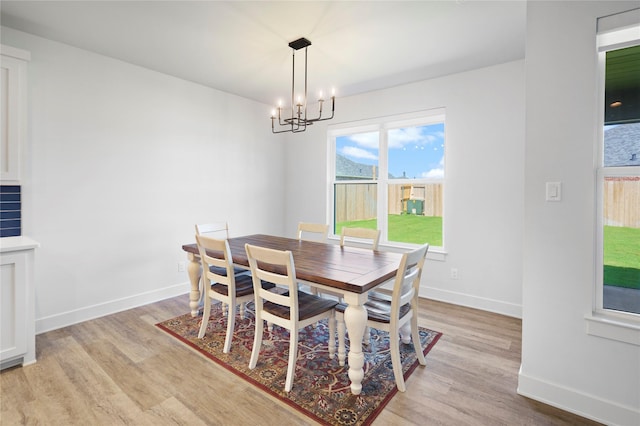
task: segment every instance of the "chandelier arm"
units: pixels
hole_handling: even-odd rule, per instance
[[[308,93],[307,78],[307,51],[308,47],[309,46],[305,47],[305,54],[304,75],[304,100],[303,98],[304,106],[304,117],[306,123],[307,116],[308,96],[307,98]]]
[[[294,101],[295,91],[295,49],[292,49],[292,75],[291,96],[291,115],[292,119],[294,117],[295,105]]]

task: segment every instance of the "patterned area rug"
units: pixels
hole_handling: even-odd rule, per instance
[[[340,367],[337,358],[329,359],[328,348],[328,326],[323,322],[300,331],[296,371],[291,392],[284,392],[288,355],[289,331],[276,326],[271,334],[265,329],[263,343],[257,366],[253,371],[248,368],[254,333],[254,318],[250,303],[244,319],[237,318],[234,336],[229,354],[222,353],[226,329],[226,320],[217,304],[213,306],[205,338],[197,339],[201,316],[194,318],[187,314],[156,324],[160,328],[229,370],[286,403],[318,422],[329,425],[369,425],[397,392],[391,361],[388,333],[372,329],[370,346],[363,346],[365,357],[365,374],[362,384],[362,393],[356,396],[351,393],[347,365]],[[419,364],[415,356],[412,344],[407,345],[401,344],[401,355],[405,380]],[[421,328],[420,335],[425,356],[441,337],[441,333]]]

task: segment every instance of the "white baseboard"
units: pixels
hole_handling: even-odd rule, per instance
[[[425,286],[421,286],[420,291],[420,296],[426,298],[463,306],[500,314],[511,317],[522,319],[522,305],[465,294]]]
[[[135,295],[120,299],[110,301],[46,317],[36,319],[36,334],[40,334],[49,331],[119,312],[162,300],[188,293],[190,286],[188,282],[178,284]],[[185,304],[185,312],[189,311],[189,306]]]
[[[526,375],[519,371],[517,394],[521,395],[555,407],[607,425],[630,426],[640,425],[640,409],[625,406],[609,401],[563,386]]]

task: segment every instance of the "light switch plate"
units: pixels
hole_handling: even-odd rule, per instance
[[[546,201],[561,201],[562,197],[562,187],[561,182],[546,182]]]

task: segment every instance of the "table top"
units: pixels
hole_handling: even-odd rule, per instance
[[[289,250],[293,255],[297,279],[355,293],[364,293],[387,281],[395,276],[401,259],[401,254],[396,253],[349,247],[342,247],[338,245],[307,241],[268,235],[258,234],[233,238],[228,240],[234,264],[247,267],[249,266],[245,247],[245,243],[280,250]],[[199,255],[196,243],[182,245],[183,251]]]

